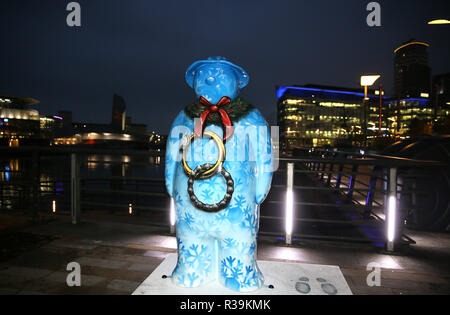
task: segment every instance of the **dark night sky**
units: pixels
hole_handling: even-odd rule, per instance
[[[59,110],[73,110],[75,120],[105,123],[110,121],[113,92],[124,97],[134,122],[148,124],[148,129],[167,133],[171,122],[178,111],[194,99],[193,91],[185,84],[184,75],[186,68],[194,61],[211,56],[224,56],[247,70],[250,75],[250,85],[242,91],[242,95],[259,108],[269,119],[276,109],[275,85],[309,83],[353,87],[359,87],[359,76],[363,73],[379,73],[389,92],[393,87],[393,50],[406,40],[413,38],[430,43],[430,64],[434,74],[450,72],[450,26],[430,26],[425,23],[432,18],[450,18],[450,0],[390,0],[378,1],[382,8],[382,27],[368,28],[366,21],[368,0],[269,1],[265,0],[214,1],[80,0],[82,11],[82,28],[71,28],[66,25],[68,0],[1,0],[0,5],[0,94],[27,96],[41,100],[38,108],[42,114],[54,114]]]

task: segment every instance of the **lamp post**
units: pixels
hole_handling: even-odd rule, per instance
[[[450,24],[450,20],[444,19],[436,19],[434,20],[430,21],[429,20],[428,25],[439,25]]]
[[[380,75],[364,75],[362,76],[361,77],[361,84],[364,88],[363,112],[364,116],[363,128],[364,146],[365,147],[367,147],[367,105],[366,101],[368,100],[368,87],[373,85],[380,77]]]

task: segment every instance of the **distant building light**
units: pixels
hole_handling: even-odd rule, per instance
[[[63,120],[63,118],[59,116],[54,116],[52,117],[59,120]]]
[[[426,98],[430,97],[429,96],[429,93],[421,93],[420,96]]]

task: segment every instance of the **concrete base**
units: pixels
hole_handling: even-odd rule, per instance
[[[334,266],[307,264],[266,261],[258,261],[258,265],[265,278],[265,286],[259,290],[249,293],[239,293],[224,287],[217,283],[211,283],[199,288],[184,288],[175,286],[169,278],[163,279],[164,275],[170,276],[176,265],[177,261],[177,254],[170,254],[150,275],[135,291],[132,295],[353,295],[347,283],[338,266]],[[269,284],[273,286],[273,289],[269,288]]]

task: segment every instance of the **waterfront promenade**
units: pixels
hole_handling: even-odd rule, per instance
[[[10,228],[1,231],[0,294],[131,294],[165,258],[168,254],[176,252],[176,241],[174,236],[169,234],[168,228],[150,227],[145,220],[131,217],[89,215],[84,217],[82,223],[76,226],[70,224],[70,217],[61,216],[44,218],[43,222],[36,225],[29,225],[25,220],[14,217],[1,216],[1,222],[9,222]],[[275,238],[259,237],[258,260],[296,262],[339,266],[353,294],[450,294],[450,234],[408,231],[418,244],[405,246],[395,255],[389,255],[367,244],[356,244],[300,240],[290,247],[286,247],[281,240]],[[82,287],[67,287],[66,282],[67,273],[66,268],[69,262],[77,262],[81,265]],[[368,287],[365,281],[369,273],[366,269],[369,262],[377,262],[381,267],[381,287]]]

